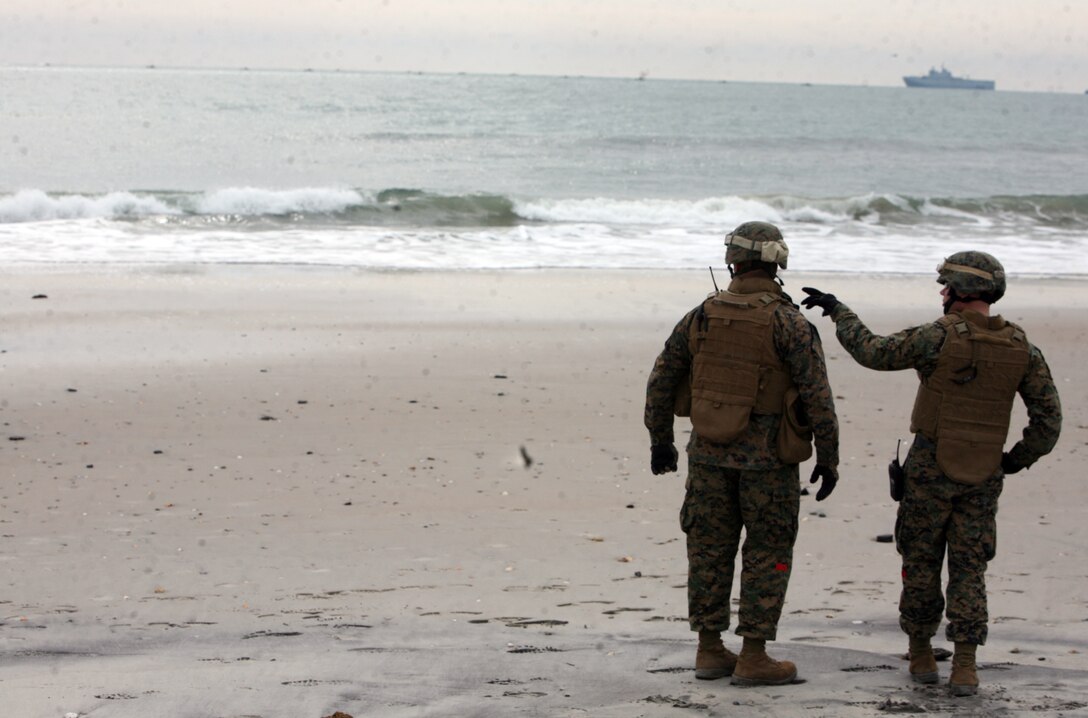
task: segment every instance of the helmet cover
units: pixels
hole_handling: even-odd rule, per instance
[[[786,269],[789,251],[779,229],[773,224],[757,221],[750,221],[740,225],[725,237],[726,253],[725,258],[726,264],[734,264],[740,262],[759,261],[777,264],[780,268]]]
[[[1002,297],[1006,289],[1006,280],[1004,268],[998,260],[990,254],[979,251],[962,251],[950,255],[937,268],[938,275],[937,282],[951,287],[961,297],[988,295],[992,297],[991,302],[995,302]]]

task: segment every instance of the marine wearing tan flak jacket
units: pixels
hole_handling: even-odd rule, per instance
[[[678,322],[660,354],[648,379],[645,420],[651,439],[651,467],[654,475],[678,470],[673,432],[674,414],[690,417],[693,429],[688,446],[688,479],[679,521],[687,538],[689,623],[699,635],[695,666],[697,679],[714,679],[732,675],[732,683],[748,685],[790,683],[798,676],[794,663],[769,658],[764,642],[775,639],[792,566],[793,547],[797,536],[800,490],[798,463],[811,456],[814,437],[817,458],[811,481],[822,480],[817,500],[824,500],[837,485],[838,427],[819,335],[775,280],[779,268],[786,269],[788,249],[778,228],[765,222],[746,222],[726,236],[726,261],[734,278],[726,291],[716,291]],[[746,534],[743,549],[737,634],[744,638],[739,657],[725,648],[720,633],[729,627],[732,584],[742,528]]]
[[[990,313],[990,307],[1004,295],[1006,282],[1003,266],[991,255],[976,250],[952,254],[937,268],[945,315],[936,321],[887,336],[875,336],[852,311],[832,295],[806,287],[805,308],[820,307],[835,321],[839,342],[861,365],[878,370],[916,369],[921,380],[910,421],[914,439],[904,466],[905,484],[896,522],[896,546],[902,558],[901,628],[909,637],[911,678],[919,683],[938,683],[939,675],[931,644],[946,606],[941,584],[942,565],[947,551],[948,566],[946,638],[955,644],[949,685],[954,696],[976,695],[979,683],[975,664],[976,648],[986,642],[988,620],[985,571],[996,550],[996,514],[1005,476],[1031,466],[1054,447],[1061,429],[1061,409],[1057,391],[1042,352],[1029,342],[1022,328]],[[1020,440],[1004,453],[1014,398],[1018,393],[1026,406],[1029,421]]]

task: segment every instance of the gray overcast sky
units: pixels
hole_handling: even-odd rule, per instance
[[[900,85],[903,74],[919,74],[943,64],[958,74],[997,81],[998,90],[1084,92],[1088,87],[1088,0],[685,0],[108,0],[0,0],[0,65],[95,65],[282,68],[628,76],[844,84]]]

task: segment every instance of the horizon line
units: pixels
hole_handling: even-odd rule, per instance
[[[901,84],[842,83],[798,80],[788,81],[656,76],[644,70],[630,75],[599,75],[591,74],[498,72],[455,70],[372,69],[313,67],[296,67],[209,65],[161,65],[156,63],[136,64],[79,64],[43,62],[35,64],[21,63],[0,63],[0,69],[44,70],[48,69],[146,71],[285,73],[294,74],[352,74],[505,77],[632,81],[656,81],[722,84],[752,84],[824,87],[844,87],[925,90],[934,88],[911,88]],[[1088,89],[1083,93],[1074,90],[996,89],[986,92],[1047,94],[1088,94]]]

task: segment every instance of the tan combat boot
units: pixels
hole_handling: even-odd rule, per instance
[[[737,655],[724,648],[719,631],[700,630],[699,635],[699,642],[696,656],[695,675],[696,679],[713,680],[732,675],[738,659]]]
[[[909,640],[909,654],[910,664],[909,669],[911,677],[914,682],[926,684],[936,684],[939,680],[938,668],[931,644],[930,639],[911,636]]]
[[[952,669],[949,684],[952,695],[957,697],[977,695],[979,683],[976,667],[976,644],[956,642],[952,660]]]
[[[768,656],[765,649],[765,641],[746,637],[743,641],[742,649],[740,654],[731,680],[731,684],[744,686],[767,685],[779,685],[791,683],[797,676],[796,666],[792,662],[786,661],[777,661]]]

